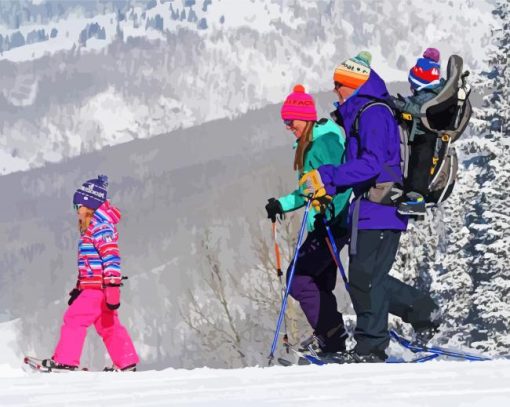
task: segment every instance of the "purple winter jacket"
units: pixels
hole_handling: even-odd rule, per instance
[[[358,138],[351,134],[352,126],[358,111],[371,100],[366,96],[387,99],[389,95],[384,81],[372,70],[368,79],[358,90],[339,107],[338,111],[342,118],[347,136],[346,163],[337,166],[331,165],[320,166],[318,170],[324,183],[328,194],[333,195],[348,188],[353,188],[355,198],[369,190],[375,183],[395,181],[395,176],[403,177],[400,166],[400,139],[398,125],[389,109],[379,105],[373,106],[364,111],[359,120],[359,139],[362,146],[358,146]],[[382,229],[407,230],[407,216],[403,216],[397,213],[397,207],[378,204],[362,199],[360,205],[358,229]],[[354,200],[350,209],[352,216]],[[392,168],[389,172],[384,166]]]

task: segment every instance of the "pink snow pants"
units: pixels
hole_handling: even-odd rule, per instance
[[[117,311],[110,310],[106,305],[103,290],[85,289],[68,308],[64,315],[60,338],[52,359],[59,363],[78,367],[88,327],[94,324],[97,333],[101,336],[111,358],[114,364],[120,369],[138,363],[139,359],[129,334],[118,318]]]

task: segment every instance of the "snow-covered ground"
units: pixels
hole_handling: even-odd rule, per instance
[[[20,319],[0,323],[0,406],[165,406],[189,405],[194,406],[253,406],[268,405],[289,406],[320,406],[331,405],[362,406],[483,406],[497,407],[510,405],[510,360],[498,360],[487,362],[432,361],[420,364],[383,364],[273,367],[267,368],[265,359],[260,361],[260,367],[237,369],[220,369],[200,368],[191,370],[170,368],[158,371],[151,370],[129,373],[77,372],[58,374],[36,373],[21,363],[22,356],[17,341]],[[398,345],[391,343],[390,354],[406,357]]]
[[[420,364],[383,364],[273,367],[267,368],[265,359],[260,361],[261,367],[238,369],[220,369],[200,368],[191,370],[181,369],[150,370],[131,373],[77,372],[59,374],[36,373],[21,364],[21,355],[15,343],[19,320],[0,323],[0,406],[166,406],[254,406],[267,405],[290,406],[356,406],[468,406],[498,407],[510,405],[510,360],[498,360],[487,362],[432,361]],[[400,348],[392,343],[392,353]]]
[[[5,375],[19,374],[19,369],[15,369],[19,364],[22,353],[19,349],[17,344],[18,338],[18,332],[20,323],[20,319],[16,319],[8,321],[2,321],[3,317],[0,313],[0,382]],[[2,405],[0,397],[0,406]]]
[[[180,405],[197,406],[254,406],[267,405],[290,406],[386,406],[489,406],[493,407],[510,405],[510,361],[493,361],[489,362],[430,362],[422,364],[398,364],[303,366],[217,370],[204,368],[191,370],[173,369],[132,373],[100,373],[84,372],[61,374],[24,373],[19,370],[9,370],[0,381],[0,405],[47,406],[176,406]]]

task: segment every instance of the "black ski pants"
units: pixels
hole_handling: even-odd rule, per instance
[[[388,321],[389,312],[418,328],[430,324],[431,315],[438,307],[426,292],[424,293],[388,275],[394,262],[398,248],[401,231],[393,230],[360,230],[358,235],[357,254],[350,257],[349,273],[350,291],[352,301],[357,317],[357,323],[354,337],[357,343],[355,349],[358,354],[364,355],[373,353],[385,358],[385,350],[389,344]]]

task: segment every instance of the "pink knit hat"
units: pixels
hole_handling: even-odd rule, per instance
[[[314,101],[311,95],[307,94],[303,85],[297,84],[299,85],[294,86],[293,91],[286,99],[281,109],[281,114],[282,120],[292,120],[315,121],[317,120],[317,113]]]

